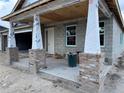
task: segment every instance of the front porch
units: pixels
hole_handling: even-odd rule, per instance
[[[74,89],[75,92],[75,89],[80,93],[82,90],[82,88],[84,89],[86,85],[88,84],[84,84],[83,86],[80,84],[82,84],[79,80],[79,71],[80,69],[78,64],[77,67],[73,67],[73,68],[68,66],[68,64],[67,59],[57,59],[53,57],[49,57],[49,55],[46,59],[47,68],[42,69],[44,68],[39,69],[38,75],[42,77],[43,78],[47,79],[53,82],[55,82],[53,83],[59,85],[63,87],[63,86],[67,88]],[[26,72],[30,70],[29,61],[29,57],[25,57],[26,54],[27,56],[27,53],[23,53],[23,55],[21,52],[21,57],[19,62],[13,62],[12,67],[13,67],[20,70],[25,71],[26,71]],[[112,66],[104,65],[102,67],[103,72],[100,75],[101,79],[102,77],[103,83],[106,78],[107,77],[105,77],[108,72],[110,71],[111,67]],[[94,83],[95,85],[93,86],[95,86],[98,84]],[[87,86],[90,86],[91,88],[92,85],[93,84]],[[86,83],[85,80],[84,82]],[[95,90],[97,90],[96,88]],[[84,90],[83,91],[86,91]]]
[[[51,75],[56,77],[65,79],[71,81],[76,82],[80,82],[78,81],[79,75],[79,67],[78,63],[76,67],[69,67],[67,58],[59,59],[57,59],[51,56],[52,57],[47,56],[49,57],[46,57],[46,62],[47,68],[43,68],[45,69],[41,68],[39,69],[38,73],[43,73]],[[18,62],[13,62],[12,67],[16,68],[21,70],[28,71],[30,70],[29,61],[30,61],[29,57],[28,57],[26,52],[22,53],[19,53],[20,57],[20,61]]]
[[[79,83],[79,65],[78,63],[76,67],[69,67],[67,58],[61,59],[57,59],[51,56],[50,58],[49,55],[46,59],[46,62],[47,68],[42,69],[44,68],[39,69],[39,73],[45,73],[50,75],[55,76],[59,78],[61,78],[75,82]],[[18,62],[13,62],[13,67],[15,67],[19,69],[29,71],[29,56],[28,58],[27,53],[20,53],[20,61]],[[111,68],[111,66],[107,65],[103,65],[102,63],[103,67],[102,65],[103,72],[99,75],[102,77],[103,77],[108,73]],[[103,79],[104,81],[104,78]]]
[[[75,82],[77,82],[83,86],[81,87],[86,87],[88,85],[87,84],[91,84],[90,88],[93,89],[93,93],[100,91],[102,87],[100,86],[101,82],[101,77],[100,72],[101,74],[104,70],[100,68],[104,62],[104,55],[102,55],[100,44],[100,40],[99,35],[100,37],[99,28],[99,19],[108,19],[109,17],[109,10],[106,9],[104,5],[97,1],[87,1],[83,0],[72,2],[68,0],[67,2],[61,0],[58,1],[51,1],[48,5],[50,4],[51,7],[46,8],[46,5],[40,6],[33,9],[29,11],[25,11],[25,12],[13,17],[10,23],[10,28],[8,37],[8,46],[7,55],[9,56],[9,60],[10,64],[14,65],[19,65],[27,67],[30,72],[34,74],[38,73],[39,72],[45,73],[62,78]],[[26,61],[20,59],[20,63],[14,63],[15,59],[17,60],[14,55],[17,55],[16,41],[15,39],[13,25],[14,22],[27,22],[32,23],[33,30],[32,33],[32,47],[29,51],[29,59]],[[47,57],[47,50],[49,54],[55,55],[53,54],[58,53],[62,55],[62,56],[66,55],[70,52],[84,52],[79,54],[79,66],[72,68],[68,67],[68,61],[66,60],[64,56],[63,59],[56,59],[51,57]],[[80,27],[74,25],[77,24],[79,18],[81,23],[81,20],[85,28],[82,27],[80,23]],[[61,26],[66,26],[66,32],[64,32],[65,28],[61,29],[60,25]],[[68,20],[78,20],[76,21],[72,21],[68,24]],[[59,31],[57,32],[52,33],[53,30],[57,31],[58,30]],[[64,42],[64,36],[66,36],[66,40]],[[50,31],[48,31],[51,27],[55,29],[50,29]],[[72,24],[71,27],[67,26],[68,25],[69,25]],[[62,34],[58,32],[61,31],[63,33]],[[85,23],[84,24],[82,20],[83,19]],[[76,35],[76,32],[80,32],[78,33]],[[97,86],[98,88],[94,90]],[[29,12],[31,13],[29,16]],[[87,21],[86,23],[86,19],[87,17]],[[55,26],[58,25],[58,27]],[[84,84],[86,83],[86,86]],[[61,6],[58,5],[60,4]],[[98,6],[99,3],[99,8]],[[86,32],[81,32],[84,31]]]

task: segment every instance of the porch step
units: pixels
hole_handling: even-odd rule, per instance
[[[79,87],[81,87],[81,84],[78,82],[76,82],[69,80],[59,77],[53,75],[43,72],[39,72],[39,76],[42,78],[50,81],[54,83],[52,84],[56,87],[59,86],[64,88],[69,89],[73,91],[75,91],[75,93],[86,93],[88,92],[82,91],[83,90]]]

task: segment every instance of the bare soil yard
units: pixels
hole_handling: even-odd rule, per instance
[[[0,93],[75,93],[75,92],[68,89],[63,88],[58,86],[55,86],[52,82],[41,78],[40,76],[27,73],[27,72],[17,70],[17,69],[12,68],[9,66],[7,66],[0,64]],[[105,81],[105,89],[103,93],[124,93],[124,69],[119,69],[115,67],[114,67],[111,72],[110,75],[108,75],[107,79]],[[88,91],[87,93],[89,93]]]
[[[0,93],[73,93],[75,92],[59,87],[60,86],[55,87],[53,83],[47,80],[45,80],[36,75],[33,75],[26,73],[20,71],[6,66],[0,65]]]

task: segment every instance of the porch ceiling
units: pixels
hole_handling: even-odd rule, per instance
[[[87,2],[83,2],[83,3],[76,4],[72,6],[60,9],[53,11],[55,12],[50,12],[42,15],[41,17],[42,21],[47,22],[53,22],[54,20],[54,22],[58,21],[62,21],[72,19],[83,17],[86,17],[87,15]]]
[[[41,21],[43,24],[56,22],[68,20],[79,18],[83,18],[87,17],[88,7],[88,1],[86,1],[81,3],[80,3],[72,5],[72,6],[65,7],[60,9],[58,9],[54,11],[49,12],[41,15]],[[21,21],[23,22],[27,22],[28,21],[33,22],[33,18],[28,18],[30,19],[25,19]],[[102,12],[100,10],[99,12],[100,16],[103,16]]]
[[[43,10],[45,11],[43,12],[47,12],[47,14],[42,15],[41,20],[42,18],[42,23],[45,23],[57,21],[61,21],[69,19],[73,19],[79,17],[85,17],[87,14],[87,4],[88,6],[87,2],[90,0],[78,0],[81,2],[79,3],[84,2],[81,4],[83,6],[80,6],[80,4],[79,4],[72,6],[71,6],[72,4],[71,2],[67,4],[64,3],[63,1],[68,1],[70,0],[40,0],[40,1],[28,6],[27,7],[11,13],[1,18],[3,20],[10,21],[10,20],[14,22],[14,21],[18,21],[20,20],[25,22],[26,20],[26,22],[31,21],[34,19],[32,18],[28,18],[34,15],[33,12],[38,12],[38,14],[43,14],[42,11],[43,13],[42,9]],[[105,1],[105,3],[106,3],[108,7],[115,16],[120,24],[123,30],[124,24],[123,19],[120,9],[119,5],[118,0],[102,0],[100,1]],[[107,11],[103,9],[103,11],[99,11],[100,17],[101,15],[103,16],[102,12],[105,16],[107,14],[108,17]],[[58,10],[55,10],[56,9],[60,7],[63,7],[59,5],[62,3],[64,7],[63,10],[62,8]],[[46,8],[45,9],[46,5],[50,5],[53,4],[53,8],[52,5],[50,10],[50,7]],[[59,3],[57,6],[54,6],[55,2],[53,1],[55,1],[59,2]],[[23,0],[19,0],[21,1],[20,4],[21,4]],[[67,6],[69,5],[70,7],[65,7],[67,5]],[[54,10],[56,11],[53,12],[49,12],[52,11]],[[61,3],[58,1],[62,1]],[[72,9],[69,8],[73,7]],[[24,18],[21,17],[24,16]],[[16,5],[15,7],[17,7]]]

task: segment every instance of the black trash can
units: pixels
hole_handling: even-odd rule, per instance
[[[71,67],[76,67],[77,65],[77,54],[75,54],[69,53],[68,56],[68,66]]]

